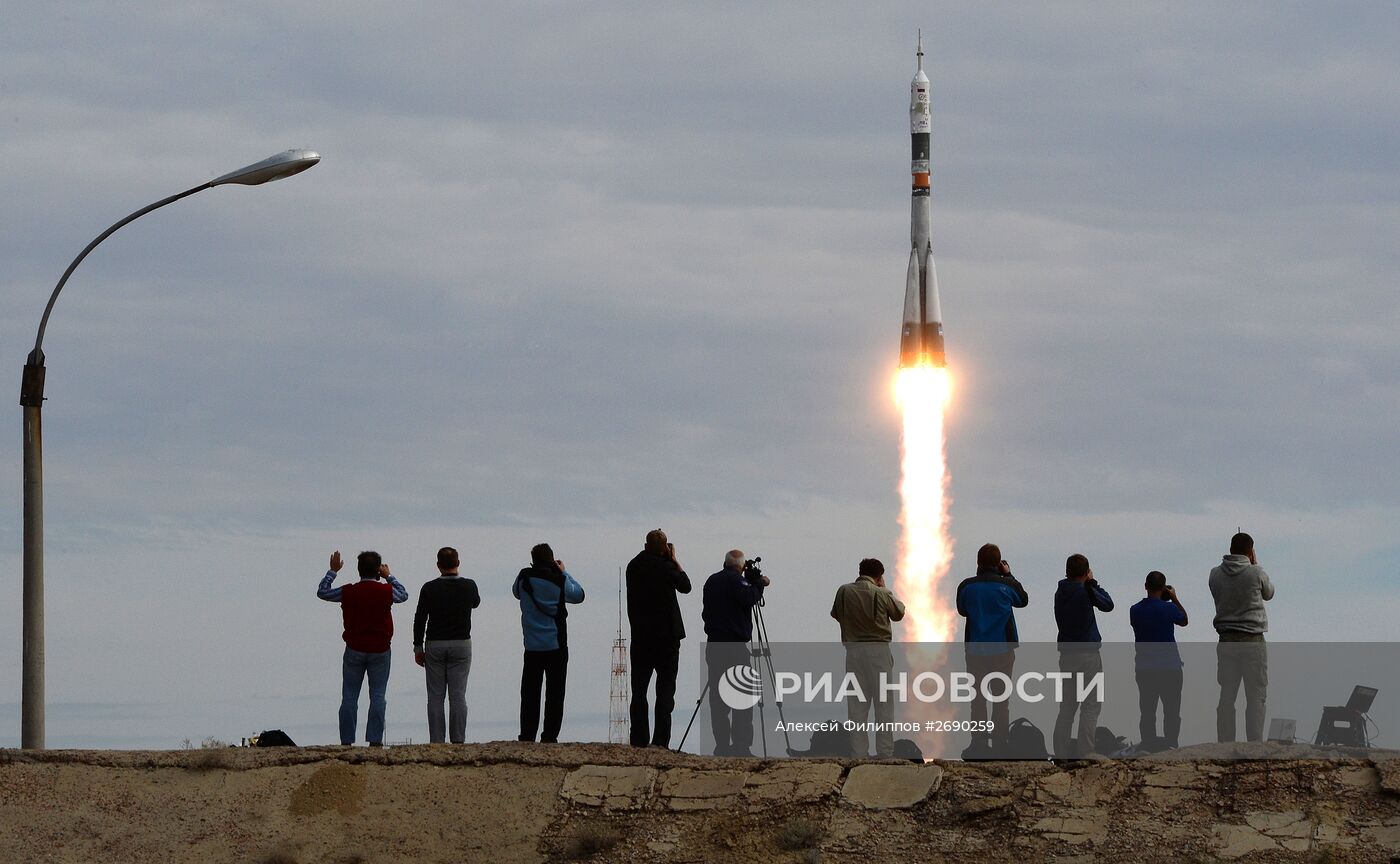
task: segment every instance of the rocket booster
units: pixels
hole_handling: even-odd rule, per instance
[[[911,84],[910,127],[912,148],[911,253],[908,267],[900,349],[900,368],[923,366],[945,367],[946,363],[943,331],[936,275],[931,244],[930,211],[930,173],[929,150],[931,120],[929,80],[922,68],[923,55],[920,35],[917,53],[918,70]]]

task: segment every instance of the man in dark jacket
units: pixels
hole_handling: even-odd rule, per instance
[[[567,641],[567,604],[578,604],[584,601],[584,590],[565,569],[562,561],[555,559],[552,548],[542,542],[531,549],[532,565],[520,571],[512,587],[512,594],[519,600],[525,652],[522,673],[519,741],[533,741],[539,723],[541,684],[545,690],[544,721],[539,739],[544,743],[555,743],[561,728],[568,658]]]
[[[427,708],[430,743],[444,743],[450,719],[450,740],[454,743],[464,743],[467,712],[465,692],[472,659],[471,628],[471,612],[480,605],[480,593],[474,580],[459,576],[460,556],[454,547],[441,547],[436,556],[440,576],[424,584],[420,590],[413,625],[415,662],[426,670]],[[449,703],[448,715],[444,714],[444,698]]]
[[[338,603],[342,608],[345,648],[342,667],[342,699],[338,717],[341,742],[345,747],[353,744],[356,732],[358,699],[364,680],[368,678],[370,704],[366,728],[367,742],[376,748],[383,745],[387,704],[386,693],[391,664],[390,644],[393,632],[391,605],[408,600],[408,592],[390,573],[388,566],[376,551],[363,551],[357,558],[358,582],[342,586],[332,586],[344,563],[338,550],[331,555],[328,570],[318,585],[317,596],[324,601]]]
[[[983,692],[983,681],[994,672],[1012,676],[1018,635],[1013,609],[1028,606],[1028,594],[1012,574],[997,545],[988,543],[978,550],[976,575],[960,583],[956,592],[956,606],[959,614],[967,619],[965,630],[965,655],[967,671],[976,677],[977,685],[971,708],[971,721],[984,724],[988,718],[988,702]],[[974,732],[968,753],[985,758],[991,756],[995,745],[1004,743],[1009,724],[1009,700],[991,704],[991,732]]]
[[[764,587],[771,583],[767,576],[749,577],[744,568],[745,556],[741,550],[731,550],[726,555],[722,569],[708,578],[702,591],[702,618],[706,635],[707,689],[712,730],[716,741],[715,756],[750,756],[753,737],[753,711],[732,709],[725,704],[718,691],[719,681],[726,671],[736,666],[748,666],[750,659],[748,644],[752,640],[753,610],[762,600]]]
[[[1067,557],[1065,578],[1059,582],[1054,599],[1054,612],[1058,628],[1057,641],[1060,671],[1074,676],[1064,681],[1053,737],[1054,754],[1061,758],[1090,757],[1094,752],[1098,717],[1100,713],[1102,688],[1087,692],[1080,701],[1080,682],[1087,684],[1103,670],[1100,648],[1102,640],[1097,626],[1095,610],[1112,611],[1114,606],[1111,596],[1097,584],[1086,556],[1075,554]],[[1072,745],[1071,736],[1076,712],[1079,716],[1077,746]]]
[[[645,548],[628,563],[626,570],[627,611],[631,635],[632,690],[630,738],[632,746],[669,746],[680,645],[686,634],[676,594],[691,592],[691,582],[676,558],[674,547],[660,528],[647,533]],[[653,674],[656,678],[655,728],[649,736],[647,691]]]

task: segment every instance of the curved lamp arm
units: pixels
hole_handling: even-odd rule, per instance
[[[213,182],[208,182],[151,204],[136,211],[117,222],[100,234],[83,249],[65,270],[53,291],[44,310],[37,332],[35,346],[29,357],[29,364],[43,365],[44,357],[41,346],[48,321],[59,294],[71,275],[79,264],[103,241],[125,225],[150,212],[198,192],[211,187]]]
[[[283,152],[151,204],[123,218],[100,234],[84,248],[65,270],[53,291],[44,310],[38,329],[34,348],[27,357],[22,384],[21,405],[40,407],[43,401],[44,375],[44,358],[42,342],[50,316],[59,294],[73,272],[89,253],[108,237],[130,222],[152,211],[208,188],[225,184],[258,185],[299,173],[318,163],[321,157],[315,151],[294,149]]]

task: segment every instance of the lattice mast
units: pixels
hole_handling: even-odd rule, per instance
[[[619,567],[618,586],[618,624],[617,635],[612,647],[609,726],[608,739],[609,743],[626,744],[630,742],[630,681],[626,640],[623,635],[622,626],[623,597],[622,588],[622,569]]]

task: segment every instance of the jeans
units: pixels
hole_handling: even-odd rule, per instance
[[[547,743],[557,742],[562,720],[568,657],[567,648],[545,651],[525,650],[521,684],[520,731],[519,741],[534,741],[540,718],[540,699],[542,682],[545,690],[544,719],[540,740]]]
[[[855,678],[864,699],[852,694],[846,698],[848,720],[855,724],[865,725],[873,707],[874,721],[881,726],[875,733],[876,755],[880,758],[893,757],[894,744],[893,731],[890,725],[893,721],[894,699],[883,691],[882,683],[890,679],[893,668],[893,660],[889,642],[849,642],[844,644],[846,655],[846,673]],[[850,732],[851,755],[856,758],[866,757],[869,753],[870,734],[867,728],[853,728]]]
[[[750,755],[754,732],[752,708],[741,710],[728,708],[718,691],[719,681],[729,669],[735,666],[749,667],[750,657],[747,643],[714,641],[706,643],[707,687],[711,725],[716,744],[715,755]]]
[[[1267,672],[1267,648],[1262,634],[1250,634],[1233,631],[1220,632],[1220,641],[1217,647],[1217,679],[1221,689],[1217,710],[1217,741],[1222,742],[1234,742],[1236,735],[1236,719],[1235,704],[1242,683],[1245,693],[1245,722],[1247,739],[1252,742],[1262,741],[1268,679]]]
[[[1060,758],[1084,757],[1096,751],[1095,743],[1098,719],[1102,706],[1098,698],[1099,690],[1090,691],[1082,702],[1078,699],[1081,682],[1087,686],[1095,676],[1103,671],[1102,660],[1098,643],[1078,643],[1086,646],[1060,652],[1060,671],[1071,674],[1071,678],[1063,682],[1062,697],[1053,734],[1054,755]],[[1076,739],[1071,736],[1076,713],[1079,717],[1078,734]]]
[[[464,743],[467,714],[465,690],[471,665],[472,651],[470,639],[424,643],[429,738],[431,743],[443,743],[447,735],[448,718],[450,715],[450,738],[452,743]],[[448,704],[447,717],[444,708],[444,698]]]
[[[1178,747],[1181,722],[1180,712],[1184,677],[1182,668],[1138,668],[1135,673],[1139,694],[1140,722],[1140,736],[1144,743],[1157,739],[1170,748]],[[1162,734],[1160,740],[1156,734],[1156,714],[1159,701],[1163,712]]]
[[[343,677],[342,700],[339,712],[339,727],[342,745],[353,745],[356,732],[359,694],[364,680],[368,676],[370,702],[366,732],[366,741],[372,744],[383,744],[387,703],[385,698],[391,663],[391,651],[376,653],[361,652],[346,646],[343,657]]]
[[[995,672],[1011,677],[1014,668],[1015,650],[1009,648],[999,653],[984,654],[974,653],[979,643],[968,643],[965,649],[966,671],[976,678],[976,688],[970,708],[970,718],[974,724],[988,720],[989,702],[983,694],[983,683],[987,676]],[[971,738],[974,746],[980,743],[989,748],[1004,744],[1009,728],[1010,698],[990,704],[991,733],[974,733]]]
[[[649,726],[647,692],[653,673],[656,679],[655,728],[650,737],[650,744],[654,746],[669,747],[674,699],[678,670],[680,645],[678,641],[657,643],[634,641],[631,647],[632,675],[632,698],[630,708],[631,729],[630,740],[633,746],[647,746]]]

